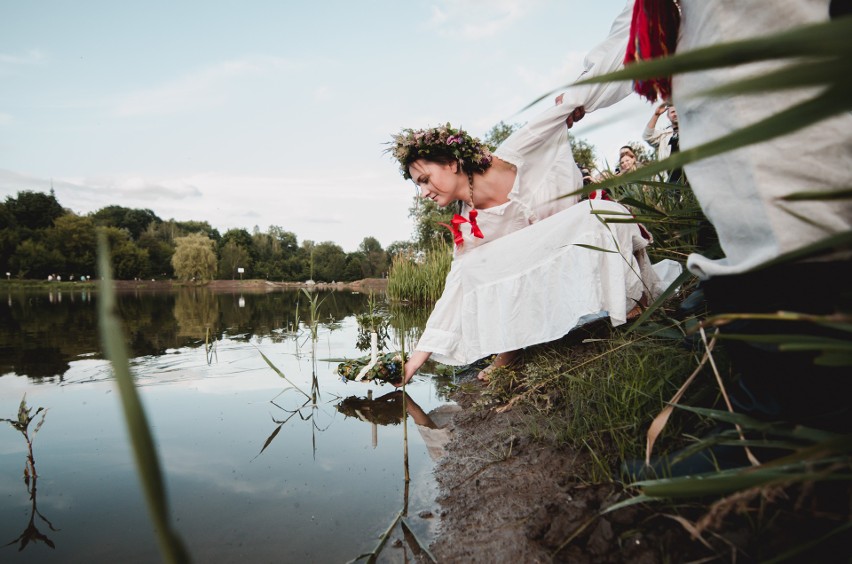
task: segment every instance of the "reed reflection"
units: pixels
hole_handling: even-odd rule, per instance
[[[283,427],[298,414],[301,421],[311,422],[312,452],[315,460],[317,448],[317,433],[327,430],[331,422],[324,426],[318,423],[319,416],[322,412],[319,402],[321,397],[317,368],[317,346],[321,316],[320,307],[328,295],[322,298],[316,293],[303,290],[303,296],[307,302],[307,316],[304,323],[307,328],[310,340],[311,368],[311,386],[310,393],[306,393],[297,386],[261,352],[260,353],[267,364],[283,379],[288,382],[289,386],[269,402],[289,415],[282,419],[272,418],[276,426],[265,442],[258,455],[262,454],[277,436]],[[294,409],[288,409],[276,403],[275,399],[293,389],[305,397],[305,401]],[[330,330],[340,326],[331,316],[326,326],[331,325]],[[297,301],[296,324],[300,323],[298,317],[298,303]],[[297,340],[300,334],[296,332],[292,337]]]

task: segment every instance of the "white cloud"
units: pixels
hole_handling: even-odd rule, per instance
[[[537,0],[470,0],[461,2],[456,0],[442,0],[436,4],[432,6],[432,18],[429,22],[431,26],[445,28],[441,31],[446,35],[459,34],[469,40],[475,40],[493,36],[506,29],[530,11],[536,4]]]
[[[195,71],[185,76],[149,89],[126,95],[119,101],[113,110],[113,114],[124,117],[171,114],[218,107],[225,103],[233,89],[247,76],[260,76],[264,74],[289,71],[300,67],[299,64],[280,58],[262,56],[226,61]]]
[[[514,69],[522,84],[536,92],[542,93],[571,83],[576,80],[582,71],[585,52],[571,51],[564,55],[557,66],[551,68],[544,72],[537,72],[527,65],[519,65]]]
[[[439,6],[433,4],[432,9],[432,18],[430,21],[431,24],[436,25],[442,24],[446,22],[448,18],[446,11],[442,10]]]
[[[39,64],[45,60],[44,54],[39,49],[32,49],[21,55],[16,55],[4,53],[0,53],[0,64],[21,65]]]
[[[317,87],[314,93],[314,97],[316,101],[324,102],[333,99],[333,90],[329,87],[325,85]]]
[[[40,178],[0,169],[0,196],[15,196],[19,191],[28,190],[47,192],[52,186],[60,204],[76,213],[87,214],[111,204],[151,210],[163,219],[207,221],[222,232],[232,228],[251,229],[257,224],[263,232],[271,225],[278,225],[296,234],[299,240],[332,241],[353,252],[364,237],[374,236],[385,246],[394,241],[408,238],[412,230],[411,220],[406,216],[412,193],[405,189],[394,169],[383,167],[372,170],[362,170],[341,176],[335,173],[261,177],[206,173],[174,178],[145,178],[134,175],[91,178]]]

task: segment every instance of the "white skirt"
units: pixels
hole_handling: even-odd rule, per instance
[[[648,243],[635,223],[604,224],[602,216],[591,213],[592,209],[622,214],[628,210],[618,203],[599,200],[587,200],[522,229],[457,256],[448,275],[444,292],[436,304],[416,349],[432,353],[433,360],[450,365],[465,365],[492,354],[513,350],[558,339],[579,325],[595,317],[609,316],[613,326],[625,323],[627,314],[644,296],[655,297],[668,285],[655,272],[645,250]],[[673,261],[663,261],[659,266],[669,272],[668,283],[680,273],[681,267]]]

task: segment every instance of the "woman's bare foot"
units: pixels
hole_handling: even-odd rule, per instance
[[[515,350],[498,354],[495,358],[491,365],[482,370],[476,377],[480,380],[486,382],[489,380],[491,372],[496,368],[503,367],[516,366],[519,362],[521,358],[521,350]]]

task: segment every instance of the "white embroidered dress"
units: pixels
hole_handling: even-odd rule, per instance
[[[597,200],[578,201],[576,196],[556,199],[581,187],[583,181],[570,151],[562,107],[555,111],[549,110],[508,138],[494,154],[517,168],[517,175],[507,203],[478,211],[477,221],[485,238],[473,238],[468,223],[461,226],[464,242],[456,251],[443,295],[434,308],[416,350],[433,353],[431,358],[448,365],[466,365],[486,356],[555,340],[588,319],[609,315],[614,326],[625,322],[627,313],[646,294],[657,295],[662,284],[652,269],[644,248],[649,244],[635,223],[605,224],[594,211],[619,214],[630,213],[616,202]],[[465,207],[461,215],[467,216],[469,209]]]

